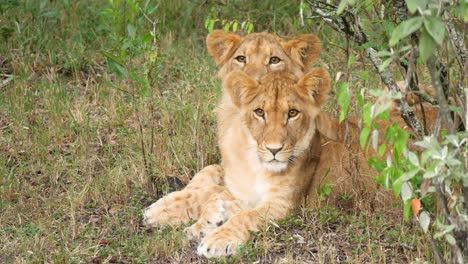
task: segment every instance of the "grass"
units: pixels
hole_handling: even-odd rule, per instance
[[[195,172],[207,165],[220,162],[216,144],[214,109],[220,94],[220,83],[215,79],[217,68],[205,50],[203,20],[211,9],[199,3],[184,5],[184,1],[163,2],[154,17],[160,19],[158,26],[159,69],[157,83],[149,92],[137,93],[142,86],[129,79],[123,79],[110,72],[101,51],[110,49],[114,44],[108,31],[102,25],[99,13],[105,6],[97,1],[1,1],[0,21],[0,263],[31,263],[42,262],[65,263],[199,263],[210,262],[195,255],[195,245],[184,241],[182,228],[145,229],[140,226],[142,209],[162,195],[187,183]],[[219,263],[259,262],[264,263],[317,263],[406,262],[417,259],[432,260],[427,240],[412,223],[400,222],[401,217],[387,217],[385,212],[367,212],[343,211],[325,206],[320,211],[299,210],[297,214],[258,234],[242,250],[238,257],[215,261]],[[311,29],[295,29],[294,8],[288,5],[291,14],[275,11],[273,1],[263,4],[253,4],[247,13],[258,29],[275,31],[283,35],[294,35]],[[324,50],[321,63],[327,64],[334,75],[346,64],[330,43],[340,43],[323,28]],[[230,9],[214,4],[216,15],[243,18]],[[271,20],[258,14],[262,9],[276,19]],[[131,62],[138,70],[143,58],[139,57]],[[186,19],[184,29],[175,20]],[[328,107],[333,111],[334,103]]]

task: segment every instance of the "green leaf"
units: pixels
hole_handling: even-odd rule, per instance
[[[407,200],[404,205],[404,220],[407,221],[408,221],[410,215],[412,210],[411,205],[411,200]]]
[[[370,126],[365,126],[362,130],[360,134],[360,144],[361,148],[364,148],[366,144],[368,138],[371,130]]]
[[[337,9],[337,15],[340,15],[344,10],[347,6],[348,4],[348,0],[341,0],[339,5]]]
[[[404,202],[405,202],[412,198],[413,197],[413,193],[411,184],[407,182],[405,182],[402,184],[401,193],[401,197]]]
[[[118,76],[126,78],[128,77],[128,74],[126,70],[120,64],[113,60],[109,58],[108,57],[108,62],[109,68],[112,72],[116,73]]]
[[[340,107],[340,113],[339,122],[341,123],[345,118],[347,114],[349,106],[350,100],[350,93],[348,87],[348,83],[344,82],[340,84],[340,86],[338,88],[338,103]]]
[[[432,55],[435,47],[436,47],[436,43],[432,37],[428,34],[426,30],[423,30],[419,40],[419,45],[420,57],[423,62],[426,62],[428,58]]]
[[[408,181],[414,177],[420,170],[418,169],[414,169],[408,172],[403,173],[399,178],[395,180],[394,185],[402,185],[403,183]]]
[[[456,241],[454,237],[452,237],[454,236],[450,234],[446,234],[445,237],[448,243],[452,245],[455,245],[456,243]]]
[[[419,215],[419,221],[420,225],[424,232],[425,233],[427,233],[429,226],[430,222],[430,218],[429,214],[425,211],[422,211]]]
[[[372,118],[371,114],[372,104],[369,102],[364,105],[362,112],[363,121],[364,125],[369,126],[372,122]]]
[[[419,171],[419,169],[416,169],[409,171],[402,174],[399,178],[395,180],[394,184],[403,184],[403,183],[408,181],[412,179]]]
[[[427,4],[427,0],[406,0],[406,2],[408,9],[412,14],[416,12],[418,7],[422,9],[423,10],[425,10]]]
[[[416,154],[410,151],[408,151],[408,158],[410,162],[414,165],[419,167],[419,160]]]
[[[225,23],[224,26],[224,30],[225,32],[229,32],[230,24],[229,23]]]
[[[382,113],[389,112],[389,110],[392,104],[392,101],[389,100],[383,103],[383,104],[381,103],[377,105],[374,105],[374,116],[378,116],[382,114]]]
[[[389,43],[390,46],[394,46],[396,44],[402,39],[411,34],[417,30],[422,26],[424,19],[423,17],[414,17],[402,22],[397,26],[393,32],[391,37]]]
[[[237,31],[238,27],[238,22],[236,21],[235,20],[232,26],[232,31],[235,32]]]
[[[396,153],[400,153],[401,154],[406,149],[408,138],[408,133],[403,129],[398,127],[397,132],[394,149]]]
[[[254,27],[252,23],[251,22],[247,22],[246,29],[247,27],[247,33],[251,34],[250,33],[254,30]]]
[[[361,107],[363,107],[364,103],[364,94],[363,96],[364,89],[362,89],[356,94],[357,102],[358,100],[358,105]]]
[[[380,65],[378,70],[380,71],[378,72],[381,72],[385,70],[389,65],[392,61],[394,59],[390,58],[387,58],[389,59],[384,60],[381,65]]]
[[[217,20],[218,19],[213,19],[209,21],[208,26],[208,30],[210,33],[213,32],[215,23]]]
[[[368,160],[368,164],[375,170],[378,172],[382,172],[386,167],[386,162],[381,159],[377,158],[369,158]]]
[[[380,157],[383,157],[384,153],[385,155],[386,148],[386,144],[383,144],[379,146],[378,152]]]
[[[443,40],[445,36],[445,26],[443,22],[437,17],[431,16],[428,16],[424,17],[424,24],[425,28],[430,35],[436,42],[437,44],[442,45]]]

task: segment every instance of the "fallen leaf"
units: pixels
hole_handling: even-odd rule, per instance
[[[417,217],[419,213],[421,207],[421,203],[419,199],[417,198],[413,198],[411,202],[411,206],[413,211],[414,216],[416,216]]]

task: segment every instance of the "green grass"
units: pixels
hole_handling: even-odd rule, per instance
[[[153,16],[159,19],[158,31],[159,68],[156,85],[148,91],[139,92],[142,86],[134,81],[120,78],[110,72],[101,51],[112,49],[113,38],[101,22],[99,14],[105,4],[94,1],[0,1],[0,262],[7,263],[87,263],[91,262],[158,263],[196,261],[207,262],[196,256],[196,245],[184,242],[182,228],[147,230],[140,226],[142,209],[181,183],[187,183],[195,172],[207,165],[220,162],[216,144],[214,108],[220,95],[220,84],[216,77],[216,66],[205,50],[203,22],[211,9],[199,3],[184,5],[185,1],[163,2]],[[217,261],[230,263],[262,261],[307,262],[327,263],[332,262],[405,262],[418,258],[431,261],[427,240],[411,224],[370,212],[359,214],[326,207],[319,211],[304,211],[259,234],[245,246],[239,257]],[[287,12],[280,13],[275,1],[245,7],[247,16],[259,30],[270,30],[286,36],[310,31],[312,27],[297,29],[296,6],[287,6]],[[319,36],[324,40],[324,52],[320,63],[328,65],[333,75],[346,65],[333,46],[340,42],[322,24],[323,30]],[[224,7],[213,4],[216,15],[233,19],[244,19],[233,6]],[[128,62],[130,68],[141,69],[143,56]],[[328,107],[333,111],[333,100]],[[186,21],[182,28],[180,20]]]

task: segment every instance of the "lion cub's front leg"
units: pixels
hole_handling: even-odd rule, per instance
[[[233,255],[239,246],[245,243],[250,238],[249,230],[254,231],[259,231],[265,224],[269,220],[280,220],[287,216],[293,204],[290,199],[284,199],[284,197],[278,197],[278,198],[264,203],[257,207],[249,210],[244,210],[233,216],[223,225],[207,235],[203,239],[197,249],[198,254],[209,258],[214,257],[220,257]]]
[[[185,230],[187,235],[191,239],[198,239],[202,238],[224,224],[224,223],[234,215],[241,211],[243,206],[240,201],[233,197],[231,193],[226,189],[225,191],[218,193],[213,194],[204,206],[204,208],[197,222]]]
[[[148,226],[153,226],[169,224],[186,224],[189,220],[198,218],[202,211],[204,205],[211,195],[223,191],[222,181],[224,174],[223,168],[219,165],[211,165],[206,167],[199,172],[194,177],[184,189],[180,191],[173,192],[163,197],[144,210],[143,217],[144,215],[143,223]]]

